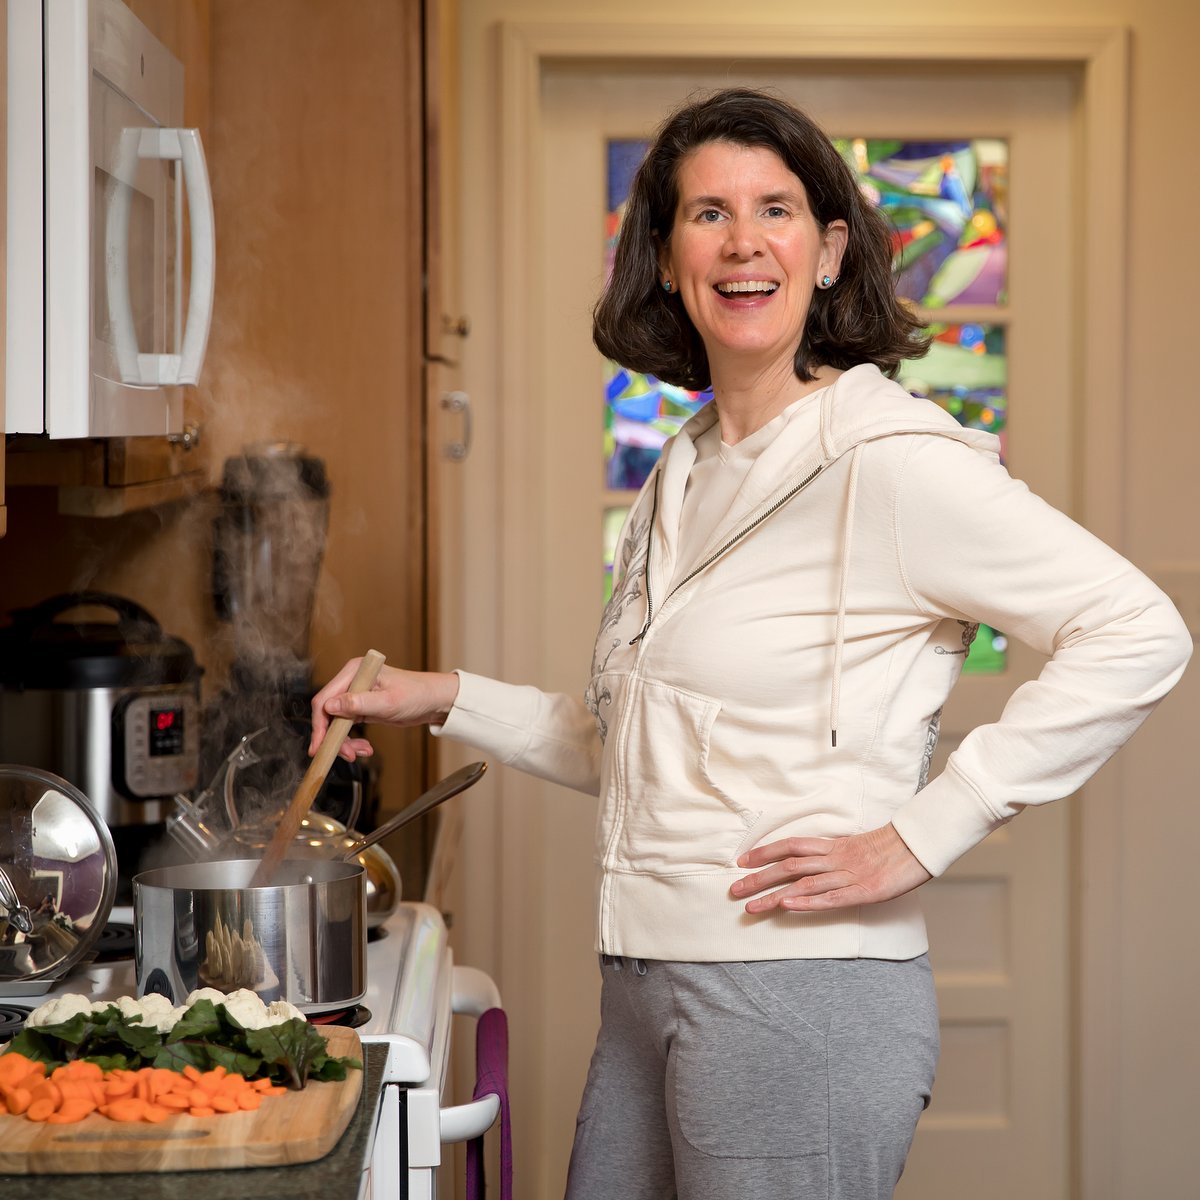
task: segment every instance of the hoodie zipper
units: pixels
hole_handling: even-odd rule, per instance
[[[824,466],[819,466],[748,525],[727,541],[712,555],[697,567],[668,594],[667,600],[686,584],[757,527],[808,485],[822,472]],[[610,925],[608,913],[612,882],[610,871],[616,846],[623,828],[625,804],[623,798],[614,817],[612,831],[605,848],[603,861],[605,869],[601,890],[599,909],[600,938],[603,945]],[[649,630],[653,614],[652,600],[650,590],[650,544],[657,507],[658,481],[656,476],[648,538],[646,571],[647,617],[641,630],[628,644],[632,646],[641,641]],[[616,732],[617,740],[624,739],[630,710],[627,705],[620,727]],[[639,667],[635,666],[629,680],[630,685],[639,673]]]
[[[654,522],[656,516],[659,485],[661,474],[661,468],[655,476],[652,505],[647,535],[647,546],[645,571],[647,606],[647,615],[643,626],[637,635],[629,641],[628,645],[632,646],[636,644],[643,638],[649,627],[652,618],[653,608],[650,579],[650,557],[652,545]]]
[[[668,593],[664,604],[684,586],[751,532],[815,479],[823,471],[823,466],[818,466],[804,479],[750,523],[721,546],[707,559],[695,568]],[[629,641],[629,645],[634,645],[642,640],[648,631],[652,618],[649,569],[649,543],[647,549],[647,615],[645,623],[637,635]],[[651,516],[651,537],[657,501],[657,479]]]

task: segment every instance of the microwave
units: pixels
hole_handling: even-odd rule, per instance
[[[182,128],[184,68],[119,0],[7,0],[7,294],[5,431],[65,439],[177,434],[184,428],[183,388],[198,383],[208,340],[215,276],[214,219],[205,157],[198,130]],[[188,295],[184,308],[185,212],[188,231]]]

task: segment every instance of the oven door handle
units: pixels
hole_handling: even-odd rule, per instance
[[[481,1023],[477,1043],[477,1082],[473,1102],[440,1108],[440,1140],[444,1143],[467,1141],[483,1135],[495,1122],[501,1110],[501,1090],[507,1090],[507,1047],[506,1024],[500,1005],[500,994],[493,980],[484,972],[476,968],[454,965],[452,980],[452,1009],[454,1013],[482,1018],[489,1013],[494,1013]],[[490,1090],[493,1083],[498,1090]]]
[[[500,1112],[500,1096],[496,1093],[488,1093],[480,1099],[466,1104],[440,1108],[440,1142],[453,1143],[467,1141],[483,1135],[493,1126]]]

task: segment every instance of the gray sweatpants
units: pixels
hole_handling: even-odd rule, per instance
[[[900,1176],[918,1118],[929,1099],[938,1052],[938,1017],[928,957],[905,961],[820,959],[696,964],[602,957],[601,1026],[579,1113],[566,1193],[570,1200],[889,1200]]]

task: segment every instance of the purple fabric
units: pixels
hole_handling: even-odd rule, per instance
[[[506,1013],[500,1008],[492,1008],[481,1014],[477,1026],[477,1080],[472,1099],[478,1100],[489,1094],[497,1094],[500,1100],[500,1200],[512,1200],[512,1158],[510,1117],[507,1087],[508,1079],[508,1034]],[[484,1163],[484,1137],[480,1136],[469,1141],[466,1150],[466,1200],[486,1200],[486,1186]]]

